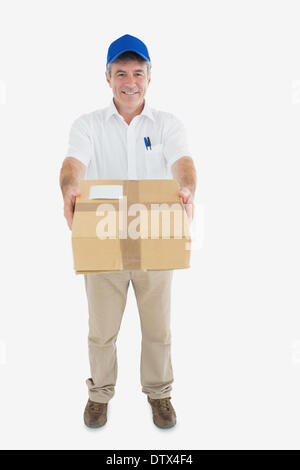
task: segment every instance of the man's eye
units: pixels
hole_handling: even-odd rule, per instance
[[[142,76],[144,75],[142,73],[138,73],[135,75]],[[124,74],[118,74],[118,77],[124,76]]]

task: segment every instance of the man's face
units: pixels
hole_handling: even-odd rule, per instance
[[[111,68],[111,79],[109,79],[106,73],[106,78],[109,84],[112,89],[114,98],[117,104],[124,110],[134,110],[142,104],[151,78],[147,78],[147,65],[144,63],[140,63],[137,61],[130,61],[128,62],[113,62]]]

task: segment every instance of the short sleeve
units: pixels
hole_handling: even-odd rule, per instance
[[[172,114],[170,119],[166,126],[166,130],[164,134],[163,141],[163,150],[167,163],[169,169],[174,162],[179,158],[191,155],[187,142],[186,132],[185,128],[183,124],[178,118],[173,115]]]
[[[67,153],[66,157],[73,157],[79,160],[84,164],[88,166],[92,156],[92,144],[87,122],[81,117],[78,117],[73,123],[69,135],[69,139]]]

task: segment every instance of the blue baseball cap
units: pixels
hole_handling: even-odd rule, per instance
[[[109,47],[107,57],[107,64],[112,63],[123,53],[128,51],[132,51],[137,53],[143,58],[148,61],[150,60],[149,54],[146,45],[142,41],[135,37],[127,34],[112,42]]]

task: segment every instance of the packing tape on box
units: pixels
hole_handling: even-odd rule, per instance
[[[122,264],[124,270],[137,270],[141,269],[141,241],[140,237],[137,239],[133,239],[128,236],[125,238],[121,238],[120,241],[122,257]],[[127,198],[127,202],[128,206],[132,203],[139,200],[139,181],[132,181],[130,187],[125,180],[123,188],[123,193]],[[127,220],[129,227],[130,221],[136,216],[128,216]]]

